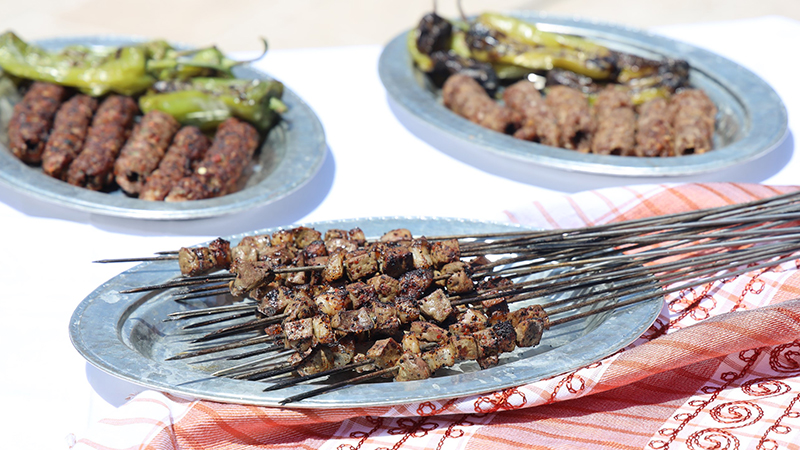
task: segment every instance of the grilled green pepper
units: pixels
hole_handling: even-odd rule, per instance
[[[159,82],[154,85],[154,90],[140,97],[139,104],[142,111],[146,113],[152,110],[159,110],[171,115],[182,124],[194,125],[206,130],[212,129],[229,117],[235,117],[248,121],[264,132],[276,123],[279,113],[285,111],[285,105],[280,101],[283,91],[283,86],[280,82],[272,80],[256,80],[213,78],[193,78],[185,81]]]
[[[555,49],[568,49],[591,54],[597,57],[609,56],[610,49],[579,37],[556,33],[545,32],[540,30],[534,25],[516,18],[494,13],[483,13],[478,17],[477,22],[491,29],[497,30],[505,35],[510,39],[534,46],[540,46]]]
[[[252,62],[262,58],[266,54],[268,46],[266,39],[262,39],[264,46],[262,54],[252,60],[237,61],[228,58],[215,46],[192,50],[180,51],[173,48],[164,41],[152,41],[145,44],[148,50],[149,59],[147,63],[147,69],[157,80],[184,80],[197,77],[233,78],[232,69],[236,66]]]
[[[51,52],[37,46],[28,44],[10,31],[0,35],[0,66],[8,73],[18,77],[55,83],[76,88],[90,95],[97,96],[112,92],[128,95],[132,95],[146,90],[155,80],[147,71],[147,50],[142,46],[128,46],[111,49],[95,49],[79,46],[73,46],[57,52]]]

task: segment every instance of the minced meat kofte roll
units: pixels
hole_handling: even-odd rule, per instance
[[[636,116],[629,93],[624,90],[609,86],[598,93],[593,106],[596,124],[596,130],[592,137],[591,152],[596,154],[609,155],[629,156],[634,155]]]
[[[514,137],[525,140],[537,142],[545,145],[557,147],[559,143],[559,131],[555,116],[550,111],[540,93],[533,83],[527,80],[522,80],[506,88],[503,94],[504,103],[523,117],[520,128],[514,133]]]
[[[586,153],[590,151],[592,137],[595,127],[588,101],[584,94],[577,90],[566,86],[553,86],[548,89],[545,100],[547,105],[556,118],[561,131],[560,146],[564,148]]]
[[[637,122],[636,141],[636,155],[648,157],[662,157],[675,156],[673,144],[673,134],[668,100],[661,98],[655,98],[640,105]]]
[[[518,114],[509,108],[499,104],[490,97],[479,83],[469,76],[461,74],[454,74],[447,78],[442,89],[442,97],[445,106],[464,118],[489,129],[503,133],[511,133],[517,128],[521,118]]]
[[[148,176],[157,169],[161,160],[164,156],[173,137],[181,126],[171,115],[157,110],[153,110],[144,115],[135,131],[126,142],[114,164],[114,173],[117,184],[128,194],[139,194]]]
[[[68,168],[67,181],[71,184],[94,190],[102,190],[112,182],[114,162],[126,140],[128,136],[138,110],[136,102],[131,97],[113,95],[105,99],[98,109],[91,126],[83,150]]]
[[[8,129],[9,149],[16,157],[27,163],[34,164],[40,164],[53,124],[54,118],[67,93],[66,88],[54,84],[42,82],[34,82],[30,87],[20,102],[15,105]]]
[[[673,116],[672,122],[674,133],[674,145],[676,155],[693,154],[701,154],[712,149],[717,109],[715,105],[703,91],[698,89],[688,89],[678,93],[672,97],[670,106]]]
[[[157,168],[147,179],[140,193],[139,198],[144,200],[157,201],[163,200],[174,186],[183,178],[191,176],[195,167],[204,156],[210,144],[210,140],[195,126],[187,126],[180,129],[174,137],[173,141]]]
[[[74,96],[60,107],[55,117],[53,128],[42,156],[42,169],[49,176],[60,179],[66,178],[68,167],[81,151],[95,112],[98,105],[97,100],[87,95],[79,94]]]
[[[258,146],[259,138],[257,130],[250,124],[234,118],[229,118],[219,125],[212,144],[201,162],[194,171],[193,175],[180,180],[167,196],[165,201],[185,201],[216,197],[225,195],[236,190],[243,174],[249,165]]]

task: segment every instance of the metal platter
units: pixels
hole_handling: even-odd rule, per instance
[[[267,383],[212,377],[211,373],[237,363],[220,359],[232,352],[186,360],[164,361],[169,357],[190,348],[189,341],[202,335],[203,331],[180,329],[186,322],[163,322],[169,313],[231,303],[231,297],[226,295],[180,303],[173,301],[169,293],[119,294],[120,290],[165,282],[180,274],[176,261],[160,261],[141,264],[107,281],[81,302],[73,314],[69,329],[73,345],[90,363],[115,376],[150,388],[180,395],[216,401],[277,407],[283,398],[313,389],[332,381],[325,381],[268,392],[262,392]],[[362,384],[357,387],[337,390],[292,404],[295,408],[336,408],[393,405],[466,396],[524,384],[579,368],[613,353],[634,341],[654,322],[662,307],[661,296],[651,300],[563,324],[546,331],[539,346],[517,350],[502,357],[498,366],[480,371],[475,362],[464,362],[427,380],[397,383],[391,381]],[[360,227],[368,237],[378,237],[390,229],[407,228],[417,235],[435,236],[466,233],[483,233],[520,229],[513,225],[453,219],[390,217],[315,223],[305,225],[323,231],[331,228],[346,229]],[[245,235],[227,237],[234,244]],[[250,234],[267,233],[275,230],[261,230]],[[654,285],[651,292],[659,292]]]
[[[691,45],[635,29],[600,22],[553,16],[544,13],[517,11],[508,14],[538,25],[542,30],[581,36],[616,50],[656,59],[666,57],[686,59],[691,66],[690,81],[693,86],[703,89],[715,103],[719,110],[713,150],[704,154],[665,158],[585,154],[521,140],[483,128],[455,114],[443,106],[438,91],[413,64],[406,46],[406,32],[399,35],[384,48],[379,61],[379,76],[390,97],[403,108],[429,126],[497,156],[570,171],[621,176],[685,176],[718,170],[755,159],[778,146],[787,134],[787,111],[779,96],[766,82],[747,69],[718,55]]]
[[[257,161],[244,188],[238,192],[218,198],[178,203],[145,201],[126,196],[120,189],[110,193],[96,192],[73,186],[44,174],[39,167],[29,166],[14,157],[4,144],[7,140],[7,130],[4,126],[0,132],[0,181],[22,193],[45,201],[80,210],[98,214],[131,218],[168,220],[208,218],[242,211],[269,204],[287,196],[301,187],[315,175],[324,161],[326,149],[325,133],[319,120],[311,108],[291,90],[285,88],[282,100],[288,107],[281,123],[272,129],[257,155]],[[73,38],[60,38],[38,41],[37,44],[49,49],[57,49],[72,44],[93,45],[124,45],[142,39],[119,37],[77,37]],[[237,77],[265,79],[269,78],[268,74],[248,66],[235,67],[234,73]]]

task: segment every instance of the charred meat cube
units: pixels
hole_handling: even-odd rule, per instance
[[[450,300],[442,289],[438,289],[426,297],[419,300],[420,311],[427,317],[440,323],[447,319],[453,311]]]
[[[366,307],[367,311],[375,324],[375,331],[381,335],[389,336],[393,336],[398,334],[400,330],[401,324],[397,314],[396,308],[392,304],[379,302],[371,302]]]
[[[345,262],[345,252],[342,250],[334,250],[329,256],[326,265],[322,272],[323,281],[330,282],[342,279],[345,273],[344,260]]]
[[[448,334],[445,330],[429,322],[417,321],[410,324],[409,332],[415,335],[420,339],[427,342],[442,342],[447,338]]]
[[[406,248],[401,246],[385,245],[379,245],[376,252],[379,266],[379,271],[384,274],[393,277],[399,277],[413,267],[413,260],[411,252]]]
[[[415,299],[403,296],[398,296],[395,300],[394,304],[396,309],[398,318],[402,324],[411,323],[418,320],[421,313]]]
[[[319,257],[328,256],[329,253],[323,241],[321,240],[315,240],[304,247],[303,252],[309,259],[311,259]]]
[[[428,365],[431,372],[434,372],[442,367],[452,367],[456,361],[456,350],[450,342],[446,342],[433,349],[422,353],[421,357]]]
[[[337,239],[324,240],[327,251],[331,253],[337,250],[341,250],[345,252],[352,252],[358,250],[359,248],[358,244],[353,241],[346,239]]]
[[[500,321],[507,320],[507,316],[509,312],[509,306],[505,299],[501,298],[496,299],[490,299],[481,302],[487,315],[489,316],[489,322],[494,323]]]
[[[492,326],[492,330],[494,331],[497,343],[498,352],[501,353],[512,352],[516,347],[516,333],[514,328],[510,322],[506,321],[504,322],[498,322]]]
[[[354,281],[374,275],[378,270],[378,264],[374,254],[372,251],[362,250],[356,250],[346,254],[344,263],[347,275],[350,279]]]
[[[511,323],[515,330],[517,345],[521,347],[532,347],[536,345],[540,342],[543,331],[547,328],[547,316],[540,305],[532,305],[516,311],[510,314]]]
[[[411,233],[408,229],[396,229],[388,232],[383,235],[380,239],[381,243],[382,242],[412,241],[413,237]]]
[[[290,246],[294,245],[294,235],[293,230],[278,230],[273,233],[271,237],[271,245],[275,247],[280,246]]]
[[[393,302],[395,298],[400,292],[400,282],[394,278],[384,274],[380,274],[370,278],[367,282],[375,291],[378,297],[379,301],[386,302]]]
[[[473,334],[478,350],[478,357],[480,359],[499,354],[498,342],[498,338],[492,328],[486,328],[476,332]]]
[[[456,334],[470,334],[480,330],[488,326],[489,318],[483,313],[474,309],[469,309],[458,317],[458,322],[449,326],[449,331]]]
[[[360,281],[346,285],[346,288],[353,308],[356,309],[374,301],[378,301],[378,297],[374,288],[370,285]]]
[[[313,298],[318,310],[327,315],[332,316],[339,312],[347,309],[351,304],[346,290],[341,288],[330,288]]]
[[[367,311],[363,308],[358,308],[360,309],[341,311],[337,312],[331,319],[331,325],[336,331],[344,333],[358,333],[374,330],[374,324]]]
[[[464,294],[472,291],[474,286],[471,278],[466,271],[458,271],[449,276],[446,281],[446,288],[449,294]]]
[[[277,286],[279,287],[267,289],[258,288],[251,293],[253,298],[259,301],[258,311],[266,316],[271,316],[282,313],[288,305],[294,301],[294,293],[291,288],[284,286]]]
[[[313,322],[312,318],[306,318],[293,321],[288,321],[283,323],[283,328],[285,335],[285,343],[287,348],[291,348],[296,350],[299,352],[303,352],[312,346],[314,341],[313,326]]]
[[[274,324],[266,327],[265,327],[263,331],[266,336],[283,336],[283,328],[281,324]]]
[[[453,335],[450,339],[455,351],[455,356],[457,360],[478,360],[478,352],[477,345],[474,338],[469,335]]]
[[[314,301],[306,293],[301,291],[296,293],[294,296],[294,300],[287,306],[284,312],[286,315],[285,321],[292,321],[305,318],[310,318],[317,314],[317,310]]]
[[[417,299],[423,296],[425,292],[429,289],[433,282],[433,271],[430,269],[414,269],[403,274],[399,279],[401,292],[406,296],[409,296]]]
[[[467,272],[473,273],[479,269],[483,266],[492,263],[485,255],[481,255],[468,262]]]
[[[485,357],[479,358],[476,360],[479,365],[482,369],[486,369],[495,366],[499,364],[499,355],[491,355]]]
[[[331,350],[326,347],[319,347],[313,349],[310,354],[297,365],[296,371],[301,376],[310,375],[323,372],[334,368],[334,356]]]
[[[289,247],[285,245],[278,245],[265,248],[260,254],[260,259],[262,260],[271,262],[274,266],[286,265],[292,262],[296,256],[295,252]]]
[[[396,365],[398,368],[397,374],[395,377],[395,381],[405,381],[420,380],[430,378],[431,372],[426,362],[419,355],[411,353],[404,353]]]
[[[373,360],[376,367],[380,369],[384,369],[389,367],[393,367],[403,355],[403,349],[393,338],[386,338],[375,342],[366,353],[367,358]]]
[[[356,353],[352,359],[352,363],[357,364],[362,363],[366,361],[372,361],[365,354],[361,353]],[[370,363],[355,368],[356,373],[360,373],[369,372],[375,370],[374,364]]]
[[[459,261],[460,257],[460,247],[457,239],[448,239],[450,240],[437,241],[431,244],[431,255],[433,262],[436,267],[442,267],[446,264]]]
[[[318,315],[311,318],[314,338],[314,344],[323,344],[328,345],[336,343],[336,336],[331,325],[331,320],[329,316],[325,315]]]
[[[198,247],[188,248],[182,247],[179,251],[179,264],[182,274],[192,276],[199,275],[214,270],[229,268],[231,262],[230,255],[230,243],[223,239],[219,238],[209,243],[208,247]]]
[[[230,282],[230,291],[233,296],[242,296],[257,288],[270,282],[274,279],[273,265],[268,261],[256,261],[254,262],[244,262],[238,266],[238,271],[236,274],[236,278]]]
[[[233,273],[237,273],[241,270],[240,267],[244,262],[254,262],[259,260],[259,255],[257,250],[250,246],[238,245],[231,249],[231,264],[229,270]]]
[[[347,232],[348,239],[354,242],[358,245],[361,246],[365,245],[366,241],[366,237],[363,231],[360,228],[356,227]]]
[[[405,333],[402,339],[401,344],[404,352],[408,352],[418,354],[422,353],[421,352],[419,339],[416,334],[409,333]]]
[[[342,367],[352,362],[355,354],[355,339],[352,337],[345,337],[341,339],[334,345],[330,347],[332,353],[334,358],[334,367],[337,368]]]
[[[413,264],[416,269],[430,269],[434,267],[433,259],[431,253],[431,245],[425,237],[421,237],[413,240],[409,249],[412,254],[412,260]]]
[[[313,242],[322,239],[322,234],[318,231],[312,228],[302,227],[297,227],[291,230],[294,236],[293,241],[294,246],[300,249],[304,249]]]
[[[327,229],[322,240],[327,241],[331,239],[347,239],[348,235],[346,230],[336,229]]]

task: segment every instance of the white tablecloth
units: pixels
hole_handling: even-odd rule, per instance
[[[393,215],[416,216],[448,216],[505,221],[504,208],[534,199],[545,201],[548,196],[591,189],[632,184],[695,181],[732,181],[795,185],[800,162],[794,151],[796,138],[790,132],[799,127],[800,93],[791,45],[800,41],[800,23],[777,16],[741,21],[671,26],[653,31],[712,50],[753,70],[775,88],[789,109],[789,136],[778,148],[758,160],[738,167],[694,177],[657,179],[609,177],[571,173],[486,157],[439,133],[432,132],[389,100],[376,74],[380,46],[273,51],[257,65],[286,83],[316,111],[326,130],[329,149],[322,170],[302,189],[277,203],[240,214],[206,220],[165,222],[124,219],[84,213],[33,199],[0,185],[0,256],[0,286],[3,292],[1,333],[2,345],[0,399],[4,410],[3,447],[19,449],[66,448],[73,433],[82,433],[89,424],[102,418],[142,388],[113,378],[86,363],[70,344],[67,327],[73,310],[95,287],[132,265],[97,265],[90,262],[100,258],[135,256],[197,243],[208,238],[273,226],[329,219]]]

